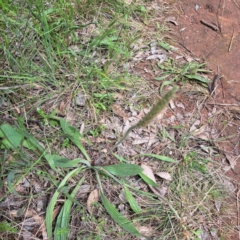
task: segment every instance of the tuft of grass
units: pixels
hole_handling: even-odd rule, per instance
[[[27,1],[16,4],[13,8],[4,2],[2,6],[3,13],[0,20],[2,25],[2,46],[0,50],[5,57],[4,65],[0,75],[1,82],[5,88],[5,102],[9,98],[14,101],[17,107],[28,106],[27,110],[31,111],[43,103],[58,105],[61,99],[71,99],[75,97],[79,88],[84,92],[91,107],[98,113],[106,110],[113,100],[112,94],[120,89],[126,90],[133,84],[128,73],[123,69],[122,73],[116,70],[131,58],[131,44],[137,39],[135,34],[129,34],[139,29],[132,27],[131,18],[138,10],[133,6],[127,6],[121,1],[96,1],[90,0],[83,3],[68,1],[45,3],[41,1]],[[22,90],[21,85],[26,86]]]
[[[190,81],[194,81],[199,83],[206,87],[207,85],[205,84],[209,83],[209,79],[202,74],[206,73],[205,74],[209,72],[210,71],[205,68],[205,63],[190,62],[186,63],[181,63],[183,64],[176,63],[176,61],[170,58],[169,58],[162,64],[158,64],[158,68],[159,68],[161,72],[158,77],[155,78],[156,80],[164,82],[161,84],[160,93],[164,87],[173,83],[182,81],[183,82]],[[164,44],[164,47],[168,50],[169,48],[171,49],[169,45]],[[164,43],[160,42],[161,47]]]

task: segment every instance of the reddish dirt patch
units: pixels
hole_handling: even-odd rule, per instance
[[[207,63],[209,68],[212,69],[214,74],[222,76],[221,80],[217,83],[215,91],[205,104],[209,111],[214,109],[220,113],[212,120],[212,124],[218,131],[220,137],[226,139],[218,143],[218,146],[223,152],[232,167],[226,174],[232,178],[234,183],[239,187],[240,181],[240,90],[240,62],[239,58],[240,48],[240,3],[237,1],[229,1],[215,0],[209,1],[205,0],[201,1],[185,0],[176,3],[176,8],[179,10],[177,18],[177,25],[169,23],[169,25],[173,30],[173,38],[186,50],[193,56],[199,58]],[[238,233],[229,239],[239,239]]]
[[[186,48],[189,52],[207,62],[211,69],[223,76],[223,80],[222,87],[225,95],[221,102],[224,103],[234,103],[239,104],[240,100],[240,80],[239,60],[240,38],[240,8],[237,7],[235,1],[224,1],[214,0],[210,3],[206,0],[201,1],[196,6],[196,1],[190,0],[186,0],[177,3],[177,8],[179,9],[178,26],[171,26],[175,30],[174,34],[180,44]]]

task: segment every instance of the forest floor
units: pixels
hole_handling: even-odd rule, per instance
[[[204,0],[199,3],[189,0],[166,3],[162,1],[67,0],[45,3],[40,0],[34,2],[28,0],[12,5],[5,1],[0,4],[1,45],[0,74],[0,150],[1,155],[0,204],[0,239],[197,239],[239,239],[240,229],[239,221],[240,143],[240,72],[238,63],[240,44],[240,4],[236,1],[211,1],[211,5]],[[163,110],[161,99],[177,85],[178,90]],[[155,103],[161,107],[151,121],[146,121]],[[124,141],[120,140],[126,131],[143,119],[144,124],[140,124],[130,132]]]

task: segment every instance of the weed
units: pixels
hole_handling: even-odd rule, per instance
[[[9,223],[4,221],[2,222],[0,222],[0,233],[11,233],[9,234],[13,233],[17,233],[17,229]]]
[[[159,81],[163,81],[162,86],[161,84],[160,92],[162,91],[163,87],[173,83],[173,82],[177,82],[181,81],[184,82],[187,80],[197,81],[201,83],[205,86],[204,84],[209,83],[208,79],[200,75],[201,73],[205,73],[209,71],[204,68],[205,64],[201,64],[194,62],[190,62],[184,65],[178,64],[172,59],[170,57],[168,60],[163,63],[165,64],[158,64],[158,66],[162,71],[162,75],[156,78],[155,79]],[[169,50],[170,46],[165,43],[161,42],[160,41],[160,46],[168,50]]]
[[[71,206],[77,191],[84,181],[84,175],[70,194],[69,190],[66,186],[67,181],[72,178],[81,173],[83,176],[88,168],[95,171],[97,180],[100,190],[101,200],[105,208],[115,222],[128,232],[136,236],[141,236],[141,235],[131,222],[121,214],[118,211],[109,201],[104,194],[99,173],[103,173],[118,183],[123,184],[126,198],[134,212],[141,212],[141,209],[138,205],[132,194],[128,188],[128,184],[124,182],[124,177],[131,176],[140,175],[145,181],[149,182],[142,172],[142,168],[138,165],[125,163],[121,164],[105,166],[104,167],[92,166],[92,162],[86,151],[80,141],[82,137],[77,130],[70,125],[62,118],[57,117],[52,114],[48,115],[44,114],[42,110],[38,109],[39,114],[43,117],[45,121],[53,119],[59,121],[62,130],[68,139],[78,147],[85,159],[77,158],[72,160],[53,154],[47,153],[47,149],[44,149],[35,138],[26,132],[21,122],[19,121],[21,128],[14,128],[6,124],[0,125],[0,136],[2,139],[2,143],[1,148],[11,150],[18,152],[22,155],[28,152],[23,151],[23,147],[29,150],[39,150],[42,156],[38,156],[40,161],[42,157],[47,161],[52,170],[63,178],[60,182],[48,205],[46,212],[46,225],[48,238],[52,238],[53,228],[52,230],[53,221],[52,217],[54,212],[54,208],[58,199],[60,194],[66,195],[68,199],[64,203],[58,216],[55,227],[54,234],[55,238],[67,239],[68,233],[68,226],[70,219]],[[171,99],[176,89],[173,89],[161,99],[145,117],[135,125],[130,130],[134,128],[139,127],[148,123],[156,116]],[[8,172],[8,177],[9,191],[16,194],[18,193],[14,190],[14,181],[17,177],[17,183],[23,179],[22,176],[15,176],[16,171]],[[66,172],[66,175],[57,168],[75,168],[72,170]],[[129,129],[124,136],[114,147],[115,147],[125,140],[129,132]],[[29,168],[31,169],[39,162],[37,161]],[[18,151],[21,145],[22,151]],[[84,166],[78,166],[80,162]],[[100,157],[95,164],[99,163]],[[121,180],[117,178],[121,176]]]

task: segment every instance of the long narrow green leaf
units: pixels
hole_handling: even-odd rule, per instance
[[[59,119],[61,127],[64,132],[74,144],[78,147],[89,162],[90,162],[90,158],[81,143],[80,140],[82,137],[82,135],[73,127],[65,120],[62,118]]]
[[[47,231],[48,239],[51,239],[52,235],[52,231],[53,215],[54,205],[55,207],[56,202],[61,190],[64,186],[69,178],[78,173],[82,171],[82,168],[75,169],[68,173],[62,181],[53,195],[48,205],[46,212],[46,227]]]
[[[53,170],[58,173],[62,175],[62,173],[56,169],[54,161],[54,155],[48,154],[44,154],[44,156],[52,170]]]
[[[127,162],[127,160],[123,158],[123,157],[116,154],[112,154],[122,163]]]
[[[136,213],[137,213],[141,212],[141,208],[140,207],[136,201],[132,194],[127,187],[125,183],[124,186],[124,190],[126,198],[132,210]]]
[[[9,174],[8,172],[7,181],[8,187],[11,193],[12,193],[18,196],[23,196],[19,194],[15,189],[13,185],[13,184],[15,177],[15,172],[10,172]]]
[[[111,204],[101,191],[100,194],[102,202],[105,208],[109,214],[113,219],[116,223],[117,223],[125,230],[135,236],[136,236],[140,237],[141,235],[130,221],[118,212],[114,205]]]
[[[139,165],[123,163],[119,164],[118,164],[101,167],[103,168],[107,171],[114,175],[123,177],[126,176],[133,176],[138,174],[142,172],[143,170]]]
[[[163,87],[171,84],[175,81],[172,80],[170,81],[164,81],[161,86],[159,92],[162,93],[162,91]]]
[[[149,185],[156,187],[159,187],[155,182],[144,174],[142,173],[139,174],[142,179]]]
[[[209,79],[202,77],[198,75],[186,75],[184,76],[188,78],[188,79],[200,81],[204,83],[209,83],[210,82]]]
[[[30,150],[37,150],[37,148],[27,139],[28,140],[24,140],[22,145],[24,145],[22,146]]]
[[[69,223],[71,212],[71,207],[73,202],[70,198],[66,200],[61,210],[57,219],[57,220],[54,232],[54,240],[67,240],[69,229]],[[71,198],[74,198],[77,192],[77,191],[82,183],[84,181],[85,177],[82,177],[81,179],[75,187],[71,194],[70,193]]]
[[[155,80],[161,81],[165,79],[171,75],[172,74],[166,74],[166,72],[163,76],[155,78]]]
[[[8,144],[8,146],[14,149],[18,147],[23,139],[23,135],[16,131],[14,128],[7,124],[2,124],[0,127],[0,129],[7,140],[7,142],[11,144],[10,145]]]
[[[158,155],[154,154],[141,154],[141,156],[145,156],[155,158],[162,161],[173,163],[177,163],[177,161],[169,157],[165,156]]]
[[[37,139],[36,139],[30,134],[25,130],[23,125],[22,124],[18,130],[18,132],[19,132],[26,138],[29,143],[30,144],[34,146],[36,148],[41,152],[44,152],[45,149],[40,145]]]
[[[85,161],[83,160],[85,159],[77,158],[73,160],[68,159],[58,155],[46,155],[48,156],[44,155],[48,158],[51,158],[51,160],[49,159],[54,166],[55,167],[68,168],[77,167],[78,163],[82,162],[80,161]]]

